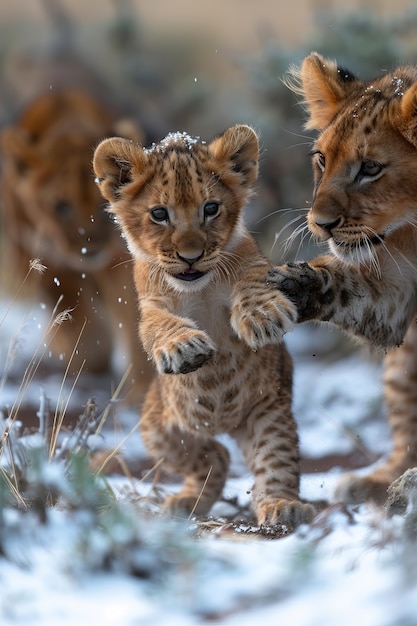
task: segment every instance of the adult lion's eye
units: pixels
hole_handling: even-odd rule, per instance
[[[204,217],[212,218],[216,217],[219,213],[219,202],[215,202],[211,201],[213,202],[207,202],[204,206]]]
[[[373,161],[366,161],[361,164],[360,174],[363,176],[373,177],[377,175],[382,171],[383,167],[379,162]]]
[[[70,218],[73,212],[73,209],[72,204],[64,200],[59,200],[61,201],[57,201],[54,207],[55,213],[59,219],[66,219]]]
[[[169,215],[167,209],[164,207],[159,207],[152,209],[150,212],[151,218],[154,222],[161,223],[163,222],[168,223],[169,221]]]

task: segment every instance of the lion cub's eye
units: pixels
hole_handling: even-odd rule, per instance
[[[366,161],[362,163],[360,170],[360,175],[370,177],[374,177],[376,176],[382,171],[383,167],[379,162],[373,161]]]
[[[169,221],[169,215],[167,209],[163,207],[158,207],[151,210],[150,213],[151,218],[154,222],[159,223],[165,222],[168,223]]]
[[[204,217],[207,218],[213,218],[218,216],[219,212],[219,203],[217,202],[207,202],[204,206]]]

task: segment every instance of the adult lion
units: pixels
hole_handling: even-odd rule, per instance
[[[124,343],[125,349],[123,356],[126,367],[132,362],[131,377],[136,397],[140,397],[147,386],[152,373],[147,359],[137,339],[137,305],[132,282],[130,257],[118,230],[104,209],[103,202],[93,178],[91,162],[94,148],[102,138],[115,132],[116,119],[89,96],[73,91],[46,94],[33,102],[13,124],[3,130],[0,137],[2,157],[1,177],[2,227],[1,265],[6,283],[12,280],[14,291],[21,283],[28,270],[30,260],[38,257],[47,268],[43,273],[32,271],[25,286],[52,310],[59,303],[57,311],[71,309],[71,320],[51,330],[51,350],[65,366],[79,341],[71,362],[71,372],[78,371],[81,366],[87,371],[101,373],[111,369],[115,347]]]

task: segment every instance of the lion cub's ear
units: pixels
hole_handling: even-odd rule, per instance
[[[135,179],[135,189],[139,186],[148,162],[147,157],[142,147],[130,140],[117,137],[102,140],[94,152],[93,167],[96,177],[96,181],[104,198],[111,202],[118,200],[123,187]]]
[[[399,130],[404,137],[417,148],[417,82],[406,90],[401,100],[401,118],[395,117],[394,123],[399,124]]]
[[[259,144],[257,135],[253,129],[246,125],[236,125],[226,130],[223,134],[212,141],[208,146],[209,150],[221,167],[223,165],[225,169],[231,170],[232,174],[240,174],[236,183],[241,186],[249,187],[254,183],[257,177],[258,171]]]
[[[304,59],[300,68],[295,67],[291,68],[289,77],[285,82],[290,89],[303,97],[303,103],[309,113],[309,118],[305,124],[306,129],[322,130],[328,126],[338,112],[346,98],[352,90],[352,86],[360,81],[349,71],[339,67],[335,61],[327,59],[314,52]]]

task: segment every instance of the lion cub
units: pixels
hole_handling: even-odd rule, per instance
[[[267,288],[265,278],[269,265],[244,225],[242,212],[257,176],[258,138],[249,126],[236,125],[208,144],[183,133],[170,134],[164,140],[148,149],[124,139],[114,138],[102,141],[94,154],[94,168],[100,189],[122,230],[134,259],[134,277],[139,298],[140,318],[139,334],[145,349],[156,365],[158,373],[146,397],[141,418],[141,432],[149,453],[156,459],[162,459],[165,468],[183,475],[185,480],[180,492],[167,498],[165,503],[170,512],[206,514],[223,491],[229,464],[229,453],[214,437],[227,432],[240,443],[249,467],[254,475],[253,504],[259,524],[287,523],[292,526],[311,520],[313,507],[299,501],[298,438],[291,408],[292,371],[290,358],[282,342],[282,336],[295,320],[295,309],[288,299]]]

